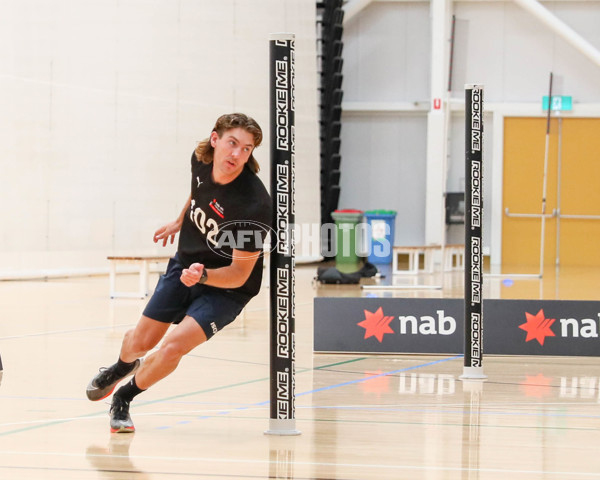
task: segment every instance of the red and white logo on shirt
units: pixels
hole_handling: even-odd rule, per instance
[[[218,215],[222,218],[225,218],[224,214],[224,210],[222,206],[220,205],[216,199],[213,199],[210,203],[209,205],[212,210]]]

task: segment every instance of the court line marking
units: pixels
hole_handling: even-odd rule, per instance
[[[0,337],[0,340],[10,340],[33,337],[45,336],[49,336],[61,334],[66,334],[98,330],[115,329],[126,327],[132,327],[136,325],[134,322],[129,324],[121,324],[109,326],[95,327],[87,327],[75,329],[32,333],[26,334],[16,335],[10,336]]]
[[[180,478],[191,477],[196,479],[200,478],[255,479],[278,478],[274,476],[265,477],[265,475],[237,474],[202,473],[194,472],[166,472],[154,470],[143,471],[136,469],[129,470],[112,468],[66,468],[54,467],[48,468],[42,467],[20,466],[0,466],[0,469],[25,470],[63,472],[88,472],[96,472],[112,474],[127,474],[127,478],[133,478],[133,475],[143,475],[145,479],[149,474],[154,478],[166,478],[170,480],[174,477]],[[316,480],[312,477],[298,476],[294,475],[294,480]],[[336,480],[359,480],[355,478],[343,477],[336,477]]]
[[[265,381],[269,381],[271,377],[263,377],[257,379],[226,385],[211,388],[198,391],[184,393],[155,400],[137,403],[137,406],[147,405],[169,401],[175,399],[197,395],[244,385]],[[339,365],[353,363],[367,359],[368,357],[359,357],[351,359],[326,365],[318,367],[300,369],[296,370],[296,374],[306,373],[310,371],[319,370]],[[260,402],[262,405],[264,402]]]
[[[396,420],[357,420],[345,418],[328,419],[306,418],[297,418],[298,422],[351,424],[384,425],[407,425],[443,427],[455,427],[459,428],[472,427],[489,429],[490,428],[529,430],[539,431],[582,432],[597,432],[598,428],[594,427],[552,426],[524,425],[491,424],[442,421],[435,422],[413,421],[415,422]],[[229,415],[227,418],[241,420],[259,420],[264,421],[264,417],[258,417]],[[176,422],[179,424],[190,424],[192,420]],[[462,412],[461,416],[470,415],[466,412]]]
[[[463,358],[463,355],[458,355],[456,356],[448,357],[425,363],[425,364],[414,365],[391,371],[373,375],[325,387],[323,387],[309,391],[296,394],[296,397],[316,393],[323,391],[364,382],[386,376],[388,376],[403,372],[434,365],[458,359]]]
[[[303,392],[294,394],[296,398],[303,396],[333,389],[361,383],[385,376],[387,376],[402,372],[434,365],[448,361],[464,358],[462,354],[456,356],[444,358],[422,364],[414,365],[391,371],[364,377],[357,379]],[[218,415],[228,415],[232,413],[246,410],[255,407],[269,405],[271,400],[267,400],[244,406],[238,407],[232,410],[224,410]],[[154,428],[161,429],[168,429],[173,427],[175,425],[167,425]],[[211,416],[201,416],[197,418],[200,419],[211,418]]]
[[[95,418],[106,415],[106,411],[102,411],[64,419],[51,419],[41,420],[36,424],[4,432],[0,432],[0,437],[22,432],[65,423],[76,420]],[[225,385],[188,393],[140,403],[136,404],[136,408],[147,405],[150,405],[184,397],[206,393],[250,384],[270,380],[270,377],[263,377],[257,379],[240,382],[233,384]],[[313,370],[326,368],[330,366],[337,366],[343,364],[352,363],[366,359],[367,357],[359,357],[318,367],[311,369],[305,369],[296,373],[302,373]]]
[[[464,414],[463,409],[471,407],[470,409],[473,410],[471,403],[457,404],[448,404],[444,403],[434,404],[410,404],[405,404],[378,406],[374,405],[340,406],[314,406],[306,407],[298,406],[297,408],[352,410],[378,411],[387,412],[392,411],[413,412],[455,414],[460,415]],[[499,415],[527,417],[577,418],[596,419],[600,418],[598,414],[592,415],[572,413],[573,414],[562,413],[558,411],[554,412],[542,412],[534,411],[541,407],[554,405],[554,403],[536,403],[531,405],[531,411],[524,411],[510,412],[477,408],[478,412],[483,415]],[[561,405],[577,406],[581,405],[587,407],[591,406],[597,407],[597,403],[566,403]],[[442,407],[447,410],[441,410],[437,407]],[[506,407],[512,407],[508,403]],[[452,407],[457,407],[453,411]]]
[[[401,412],[436,413],[440,412],[454,414],[461,416],[465,415],[464,411],[455,410],[447,411],[441,411],[437,409],[417,409],[420,404],[411,404],[405,405],[399,404],[382,407],[378,405],[297,406],[297,410],[348,410],[381,412],[385,413],[390,411]],[[187,415],[192,415],[196,418],[213,418],[234,412],[220,408],[214,409],[192,410],[181,410],[157,412],[136,412],[136,417],[165,416],[183,417]],[[297,418],[298,421],[352,423],[384,424],[465,426],[467,424],[447,422],[438,423],[374,420],[330,419]],[[64,423],[79,420],[93,420],[104,416],[107,412],[100,412],[84,416],[47,420],[32,420],[20,422],[0,423],[0,427],[7,427],[19,425],[32,425],[48,423]],[[534,416],[554,418],[568,418],[599,419],[600,415],[543,414],[518,413],[514,416]],[[476,425],[485,428],[532,428],[539,430],[541,426],[482,424]],[[549,426],[542,428],[554,430],[558,429],[564,430],[598,431],[597,427],[573,427]],[[267,405],[263,405],[252,407],[246,405],[234,410],[255,411],[263,411],[267,409]],[[229,418],[260,420],[264,417],[233,416]],[[192,420],[178,420],[176,424],[191,423]],[[485,412],[481,415],[497,415],[498,412]],[[468,404],[455,406],[462,408],[467,407]],[[171,428],[169,427],[154,427],[158,429]],[[443,403],[436,406],[445,406]]]
[[[359,468],[370,469],[393,470],[437,471],[470,472],[537,475],[554,475],[588,477],[598,477],[598,472],[582,472],[537,470],[463,467],[429,466],[399,464],[391,465],[387,464],[345,463],[298,461],[284,462],[273,460],[227,458],[201,457],[187,457],[135,455],[129,455],[125,457],[121,455],[101,454],[79,454],[60,452],[33,452],[2,450],[0,455],[39,456],[55,456],[71,458],[92,457],[121,459],[126,458],[131,461],[140,460],[155,460],[181,462],[200,462],[204,465],[208,463],[220,464],[225,463],[271,465],[280,465],[284,463],[295,466],[318,467]]]
[[[402,371],[410,370],[439,363],[450,360],[462,358],[462,354],[458,356],[441,359],[423,364],[415,365],[396,370],[354,380],[314,390],[296,394],[296,397],[326,390],[363,382],[386,375],[390,375]],[[6,436],[10,434],[65,423],[76,420],[85,419],[94,419],[100,416],[104,416],[106,412],[99,412],[91,414],[87,414],[75,417],[48,420],[32,421],[37,423],[28,423],[29,426],[6,432],[0,432],[0,436]],[[190,392],[160,399],[138,403],[135,408],[143,406],[159,403],[179,398],[186,397],[259,382],[263,381],[270,380],[270,376],[261,378],[212,388],[194,392]],[[369,357],[359,357],[351,359],[295,372],[297,373],[304,373],[308,371],[325,369],[344,364],[354,363],[365,359]],[[220,410],[219,416],[263,406],[270,404],[270,400],[226,410]],[[211,415],[202,415],[197,419],[211,418]],[[155,428],[159,429],[165,429],[173,427],[172,426],[161,426]]]
[[[201,414],[197,419],[212,418],[242,411],[261,410],[268,405],[271,401],[263,401],[249,405],[245,404],[235,408],[223,409],[177,411],[169,412],[136,412],[136,416],[161,416],[189,414]],[[6,432],[0,432],[1,437],[9,434],[78,420],[94,419],[106,415],[104,411],[79,416],[59,419],[32,420],[25,422],[16,422],[1,424],[0,427],[19,425],[31,425],[22,429]],[[462,354],[422,364],[409,366],[404,368],[382,373],[296,394],[300,396],[340,387],[364,382],[384,376],[389,376],[401,372],[452,360],[462,358]],[[347,409],[388,411],[392,408],[402,407],[402,411],[407,411],[411,408],[425,407],[425,404],[400,404],[383,406],[355,405],[321,406],[297,406],[298,409]],[[261,381],[270,380],[269,376],[258,379],[204,390],[136,404],[136,407],[160,403],[185,396],[195,395]],[[501,414],[515,416],[573,417],[574,418],[598,418],[598,416],[584,415],[517,412],[499,412],[493,410],[489,412],[483,410],[482,414]],[[560,403],[556,402],[534,402],[536,403],[513,404],[531,407],[537,406],[592,405],[596,406],[596,402],[590,402],[583,404],[579,402]],[[359,357],[352,359],[328,364],[296,372],[301,373],[309,371],[326,369],[340,365],[361,361],[369,357]],[[433,404],[434,407],[463,408],[469,404],[452,403],[450,404]],[[191,423],[192,420],[180,420],[173,425],[154,427],[158,429],[168,429],[175,425]],[[464,412],[457,410],[448,412],[463,416]],[[423,412],[422,408],[414,411]],[[516,429],[519,426],[508,426]]]

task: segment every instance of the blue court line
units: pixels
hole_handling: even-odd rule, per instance
[[[254,379],[238,383],[219,386],[198,391],[194,391],[165,398],[143,402],[136,406],[141,406],[170,401],[175,399],[197,395],[220,390],[227,389],[259,382],[269,381],[270,377],[261,377],[263,378]],[[38,423],[24,427],[17,428],[9,431],[0,432],[0,437],[22,432],[70,422],[75,419],[90,418],[96,417],[101,415],[105,415],[105,412],[95,412],[97,413],[80,415],[73,418],[61,419],[53,421]],[[323,365],[317,367],[307,368],[302,368],[296,373],[303,373],[308,371],[321,370],[337,366],[362,361],[367,357],[358,357],[350,359]],[[57,400],[54,398],[39,398],[42,399]],[[20,397],[29,399],[33,397]],[[4,398],[1,394],[0,399]]]
[[[315,389],[296,394],[296,397],[313,394],[338,388],[361,383],[378,378],[412,370],[430,366],[458,359],[463,358],[463,355],[457,355],[455,356],[446,358],[422,364],[416,365],[374,375]],[[239,407],[232,410],[226,410],[210,415],[203,415],[196,418],[198,419],[205,419],[212,418],[246,410],[255,407],[265,406],[271,404],[270,400],[264,401]],[[190,419],[175,423],[178,424],[186,424],[191,423]],[[171,428],[171,426],[161,426],[156,429],[166,429]]]
[[[463,355],[458,355],[456,356],[442,359],[427,363],[404,368],[370,376],[326,387],[323,387],[309,391],[296,394],[297,397],[329,390],[345,386],[361,383],[378,378],[412,370],[430,366],[461,358],[463,358]]]
[[[355,380],[296,394],[296,396],[301,396],[354,384],[360,383],[384,376],[433,365],[451,360],[462,358],[462,355],[446,358],[420,365],[416,365]],[[0,437],[7,436],[16,433],[43,428],[66,423],[76,419],[92,418],[105,415],[105,412],[96,412],[98,413],[81,415],[73,418],[61,419],[34,425],[30,425],[2,432],[0,432]],[[147,405],[173,399],[234,387],[269,380],[269,377],[265,377],[230,385],[212,388],[201,391],[191,392],[187,394],[176,395],[165,399],[151,401],[140,403],[139,406]],[[270,400],[261,402],[236,408],[232,410],[224,410],[218,413],[219,416],[226,415],[255,407],[264,406],[270,404]],[[309,371],[321,370],[343,364],[351,363],[365,359],[367,357],[361,357],[332,364],[306,369],[295,373],[302,373]],[[217,415],[205,415],[196,418],[201,419],[214,417]],[[180,424],[192,423],[188,420],[177,422]],[[161,429],[166,429],[171,428],[171,426],[155,427]]]

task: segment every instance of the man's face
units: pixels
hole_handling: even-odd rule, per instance
[[[243,129],[238,127],[230,130],[226,130],[220,138],[216,132],[211,133],[210,141],[214,149],[213,164],[213,176],[215,182],[223,184],[233,181],[242,171],[249,158],[252,153],[254,146],[254,138],[252,134]]]

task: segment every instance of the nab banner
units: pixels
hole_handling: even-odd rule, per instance
[[[464,299],[367,298],[339,298],[319,297],[314,299],[314,352],[321,352],[464,354]],[[488,299],[483,301],[482,344],[484,354],[521,355],[582,356],[600,356],[600,301],[522,300]]]

